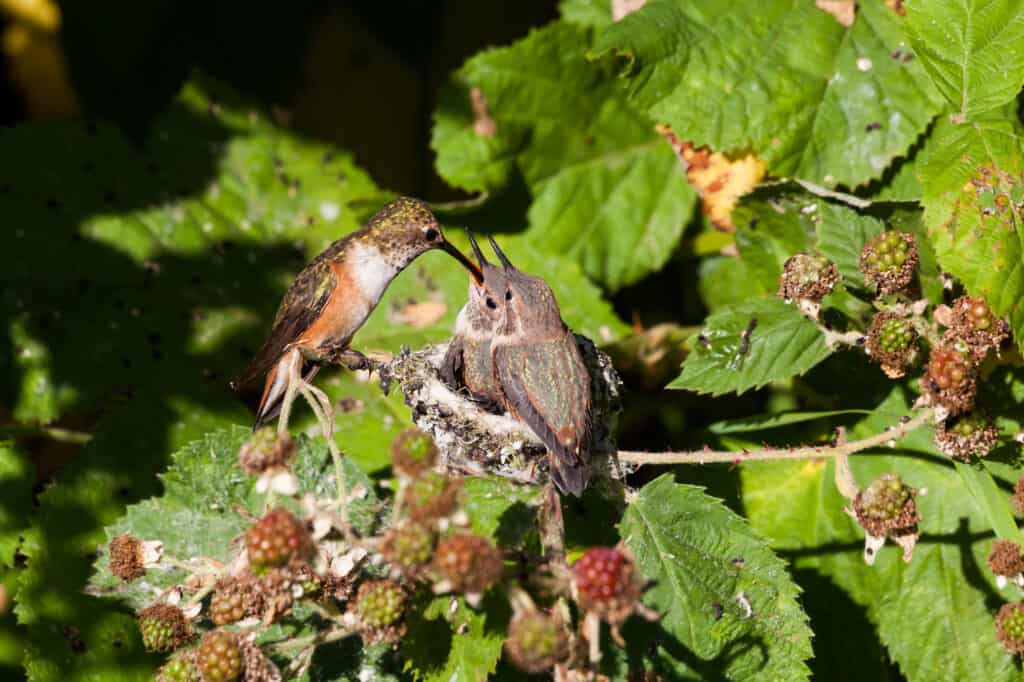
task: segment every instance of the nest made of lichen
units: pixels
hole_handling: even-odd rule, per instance
[[[511,415],[492,413],[461,391],[453,390],[441,380],[438,371],[447,350],[447,344],[438,344],[413,352],[406,348],[389,362],[379,368],[382,387],[386,392],[394,386],[401,390],[412,413],[413,423],[432,437],[440,455],[440,462],[449,469],[472,475],[492,474],[529,484],[540,484],[547,480],[547,449],[529,427]],[[591,380],[591,422],[592,426],[591,463],[597,478],[622,478],[615,456],[614,430],[621,410],[620,390],[621,382],[608,356],[597,349],[588,338],[576,335],[577,341]]]

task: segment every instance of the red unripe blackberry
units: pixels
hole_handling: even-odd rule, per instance
[[[983,298],[978,297],[962,296],[953,303],[949,316],[949,327],[943,340],[949,345],[965,345],[974,363],[980,363],[990,351],[997,351],[1009,335],[1009,327],[1006,322],[993,314]]]
[[[271,469],[280,469],[290,467],[294,459],[296,448],[295,443],[288,434],[278,434],[275,428],[265,427],[254,432],[241,447],[238,453],[239,466],[249,474],[256,475],[260,474]]]
[[[426,470],[421,472],[409,481],[404,491],[404,501],[412,518],[418,521],[424,521],[441,518],[450,515],[458,506],[461,489],[461,481],[430,470]]]
[[[573,587],[578,603],[584,610],[596,612],[610,622],[615,623],[621,622],[634,611],[641,595],[642,587],[631,558],[623,550],[607,547],[591,547],[572,565]]]
[[[201,673],[204,682],[232,682],[238,679],[242,671],[242,657],[237,636],[230,632],[223,630],[214,630],[204,635],[197,652],[197,666]]]
[[[286,510],[278,508],[268,513],[249,529],[246,534],[246,545],[250,562],[257,569],[272,566],[280,566],[294,558],[303,559],[308,558],[313,549],[312,541],[305,524]]]
[[[859,267],[864,274],[867,284],[877,284],[879,292],[883,294],[891,294],[907,287],[912,280],[918,261],[916,242],[910,233],[895,231],[887,231],[873,237],[865,246],[860,256]]]
[[[937,346],[932,349],[925,377],[922,382],[924,391],[935,405],[947,408],[951,414],[958,414],[967,411],[973,407],[976,391],[976,371],[967,354],[949,346]]]
[[[434,568],[441,578],[449,581],[454,592],[482,593],[497,581],[503,573],[503,562],[500,552],[488,539],[472,534],[465,533],[450,536],[441,540],[434,553]]]
[[[210,617],[214,624],[220,626],[236,622],[248,616],[258,615],[263,611],[264,601],[264,589],[262,583],[267,577],[259,580],[250,575],[224,578],[219,582],[211,598],[209,611]]]
[[[819,301],[825,296],[831,293],[839,278],[838,272],[835,266],[824,256],[801,253],[793,256],[786,261],[780,280],[780,288],[778,294],[784,300],[807,299]]]
[[[510,623],[504,647],[505,655],[514,666],[526,673],[541,673],[549,671],[553,666],[566,660],[569,655],[569,635],[561,618],[554,614],[550,615],[536,610],[530,610],[516,615]]]
[[[391,580],[376,580],[363,583],[360,587],[356,597],[355,609],[364,625],[371,628],[382,628],[393,624],[401,619],[404,611],[406,598],[402,587],[397,583]]]
[[[151,605],[140,612],[138,618],[139,626],[145,648],[150,651],[158,651],[162,652],[171,651],[190,639],[192,635],[191,626],[181,610],[175,606],[160,603]]]
[[[414,575],[420,572],[420,569],[430,562],[433,555],[436,538],[435,532],[427,526],[415,523],[407,523],[393,528],[385,537],[382,546],[381,551],[385,558],[405,575]]]
[[[1005,603],[996,615],[995,626],[998,638],[1008,652],[1014,654],[1024,653],[1024,603]]]

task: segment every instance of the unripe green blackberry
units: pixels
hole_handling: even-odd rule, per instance
[[[250,562],[256,569],[282,565],[293,559],[304,559],[309,557],[313,550],[313,544],[306,525],[286,510],[278,508],[268,513],[249,529],[246,534],[246,545]]]
[[[566,660],[569,655],[569,634],[561,618],[555,614],[550,615],[536,610],[529,610],[516,615],[511,621],[504,647],[505,655],[514,666],[526,673],[541,673],[549,671],[553,666]]]
[[[976,381],[976,369],[966,353],[949,346],[940,345],[932,348],[926,373],[922,380],[922,387],[930,399],[933,405],[945,407],[951,414],[960,414],[973,408],[977,388]]]
[[[860,256],[859,267],[869,285],[876,284],[880,293],[891,294],[906,288],[912,280],[918,261],[916,242],[910,233],[895,231],[887,231],[873,237],[865,246]]]
[[[195,649],[177,651],[159,670],[156,678],[157,682],[202,682],[201,674],[195,664]]]
[[[138,618],[140,630],[145,648],[149,651],[155,651],[164,652],[173,650],[191,638],[191,626],[181,610],[177,607],[162,603],[158,603],[143,609],[139,614]]]
[[[904,375],[906,367],[913,362],[918,350],[917,340],[918,336],[910,321],[891,312],[885,311],[877,314],[873,317],[867,333],[866,350],[869,355],[880,363],[884,372],[891,378],[898,378]]]
[[[201,673],[204,682],[232,682],[238,679],[242,671],[242,657],[237,636],[233,633],[223,630],[214,630],[204,635],[197,652],[197,666]]]
[[[356,611],[364,625],[371,628],[382,628],[393,624],[399,620],[403,615],[406,599],[404,591],[399,584],[391,580],[376,580],[363,583],[360,587],[356,597]]]
[[[825,296],[831,293],[839,278],[837,269],[826,257],[818,255],[801,253],[793,256],[787,260],[780,278],[780,287],[778,295],[785,300],[807,299],[819,301]]]
[[[415,523],[408,523],[393,528],[385,537],[382,545],[381,552],[387,560],[405,575],[410,576],[419,574],[423,568],[432,559],[436,538],[435,532],[427,526]]]
[[[425,470],[409,481],[404,491],[404,501],[412,518],[418,521],[425,521],[441,518],[449,515],[457,509],[461,488],[461,481],[433,471]]]
[[[1024,653],[1024,603],[1005,603],[1000,609],[995,618],[995,626],[998,638],[1008,652],[1014,654]]]
[[[209,613],[214,624],[220,626],[239,621],[245,617],[260,614],[263,609],[263,591],[261,581],[249,575],[224,578],[218,583],[211,599]]]
[[[443,538],[434,552],[434,569],[442,579],[449,582],[453,591],[467,593],[482,593],[499,580],[503,572],[503,562],[499,550],[487,539],[473,534],[463,533]]]
[[[438,456],[437,448],[429,435],[418,429],[412,428],[404,431],[397,436],[391,445],[392,462],[394,470],[399,474],[408,477],[413,477],[430,468],[436,463]]]
[[[275,428],[269,427],[264,427],[253,433],[239,449],[238,458],[240,467],[249,474],[256,475],[260,474],[271,469],[278,469],[289,468],[294,460],[296,448],[294,442],[287,433],[278,434]]]
[[[948,418],[937,428],[934,439],[937,446],[943,453],[965,462],[986,456],[998,443],[998,431],[990,419],[978,412],[972,412],[961,416]]]
[[[944,342],[948,345],[965,345],[974,363],[980,363],[990,351],[997,351],[1009,335],[1009,327],[1005,321],[995,316],[982,297],[962,296],[954,302],[950,311],[949,327],[944,337]]]
[[[859,524],[872,536],[879,537],[910,532],[915,528],[919,519],[917,515],[913,489],[905,485],[896,474],[887,473],[881,476],[864,489],[859,492],[854,501],[854,509]]]

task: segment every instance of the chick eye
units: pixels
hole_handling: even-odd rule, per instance
[[[497,304],[492,298],[488,297],[487,297],[485,302],[488,308],[492,309],[496,309],[497,308]]]
[[[428,228],[425,233],[425,238],[429,241],[433,241],[437,239],[439,235],[439,233],[436,229],[432,228]]]

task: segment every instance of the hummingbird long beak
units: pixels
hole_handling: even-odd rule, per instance
[[[489,243],[494,251],[505,270],[507,271],[515,268],[500,248],[494,239],[490,236],[488,236]]]
[[[479,285],[483,285],[483,274],[481,268],[472,262],[455,247],[445,240],[439,247],[454,258],[468,270],[475,283]]]

